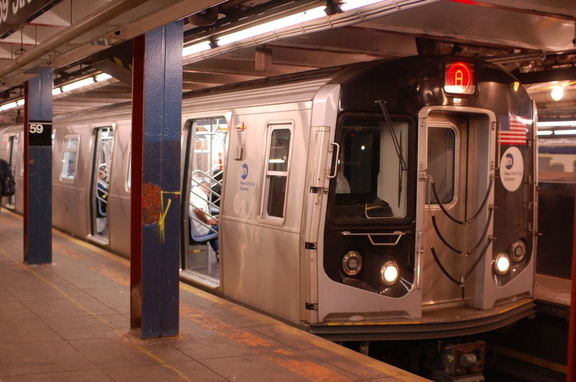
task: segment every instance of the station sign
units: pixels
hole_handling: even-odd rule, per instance
[[[16,31],[24,24],[33,20],[63,0],[0,0],[0,39],[3,39]]]
[[[28,130],[29,146],[52,146],[52,122],[30,121],[28,125]]]

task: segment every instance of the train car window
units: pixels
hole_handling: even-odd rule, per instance
[[[342,123],[341,148],[337,166],[337,175],[332,183],[335,195],[335,204],[332,214],[333,219],[342,221],[380,219],[405,217],[407,213],[407,168],[401,163],[408,160],[408,146],[409,130],[407,121],[393,121],[391,126],[381,118],[363,117],[346,117]]]
[[[455,193],[455,134],[454,130],[447,128],[443,128],[431,127],[428,132],[428,174],[432,176],[437,194],[442,204],[447,204],[453,201]],[[436,204],[438,203],[435,195],[431,195],[431,201]]]
[[[290,128],[285,125],[269,125],[269,133],[267,161],[266,176],[265,207],[265,216],[270,217],[283,218],[284,214],[289,163],[289,159],[292,133]]]
[[[76,177],[77,169],[77,164],[79,145],[79,137],[70,135],[64,138],[64,143],[62,156],[61,179],[73,179]]]

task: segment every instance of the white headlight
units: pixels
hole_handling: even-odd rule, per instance
[[[349,276],[355,276],[361,271],[363,262],[362,256],[357,251],[351,251],[346,254],[342,260],[342,267],[345,273]]]
[[[400,271],[399,267],[396,262],[392,261],[388,261],[382,266],[381,271],[381,278],[384,284],[390,286],[396,283],[400,276]]]
[[[509,271],[510,267],[510,260],[507,254],[503,253],[499,253],[494,261],[494,269],[495,273],[499,275],[503,275],[507,273]]]

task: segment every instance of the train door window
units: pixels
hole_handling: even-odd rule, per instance
[[[388,124],[381,118],[349,116],[343,119],[340,141],[340,156],[337,160],[337,174],[333,181],[335,206],[332,210],[332,219],[341,221],[395,218],[404,218],[407,214],[407,193],[408,179],[407,175],[409,154],[408,150],[409,126],[407,121],[397,120]]]
[[[442,204],[449,204],[454,200],[455,192],[455,166],[456,156],[455,152],[456,138],[455,131],[450,128],[431,127],[428,132],[428,174],[432,176],[436,193]],[[431,201],[437,204],[438,200],[434,194],[431,195]]]
[[[79,137],[75,135],[69,135],[64,138],[64,143],[62,155],[62,162],[60,178],[65,179],[69,179],[71,180],[75,178],[77,173],[77,165],[79,146]]]
[[[289,167],[289,160],[291,144],[292,126],[285,124],[272,124],[268,126],[268,137],[266,173],[266,180],[264,196],[264,217],[277,218],[283,218],[284,216],[288,173]]]

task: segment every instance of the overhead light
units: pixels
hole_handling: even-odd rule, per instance
[[[539,130],[538,132],[537,130],[537,135],[540,136],[549,136],[553,134],[555,132],[551,130]]]
[[[86,86],[92,85],[96,83],[105,81],[112,78],[112,76],[106,73],[102,73],[93,77],[89,77],[60,87],[53,88],[52,93],[53,96],[56,96],[68,91],[79,89]],[[3,111],[22,106],[25,104],[24,98],[19,100],[10,102],[0,106],[0,111]]]
[[[381,0],[344,0],[340,5],[340,9],[344,12],[345,12],[359,8],[377,3],[383,1]]]
[[[18,99],[20,100],[10,102],[6,104],[0,106],[0,111],[8,110],[14,108],[22,106],[24,103],[24,99]]]
[[[211,46],[209,41],[204,41],[199,43],[184,47],[182,52],[182,56],[187,56],[205,51],[211,49]]]
[[[62,87],[61,86],[62,92],[66,92],[84,87],[95,83],[96,82],[94,78],[93,77],[89,77],[63,86]]]
[[[559,85],[555,85],[552,89],[551,92],[551,96],[554,101],[560,101],[564,96],[564,90],[563,86]]]
[[[545,121],[537,122],[537,126],[538,128],[545,127],[576,127],[576,120],[566,120],[562,121]]]
[[[112,78],[112,76],[106,73],[99,73],[95,78],[96,82],[101,82]]]
[[[554,133],[556,135],[576,135],[576,131],[575,129],[571,129],[569,130],[555,130]]]
[[[292,15],[272,21],[267,21],[260,25],[249,27],[243,30],[237,29],[226,34],[207,37],[202,40],[211,39],[211,43],[198,40],[185,47],[183,64],[188,64],[226,53],[239,48],[261,45],[283,38],[293,37],[337,28],[341,28],[361,22],[365,22],[415,7],[419,7],[437,2],[437,0],[386,0],[332,0],[332,4],[338,3],[339,10],[330,10],[330,4],[317,7]]]
[[[218,46],[222,46],[261,35],[281,29],[290,27],[327,16],[324,11],[325,7],[321,6],[275,20],[271,21],[249,28],[236,32],[217,37]]]

